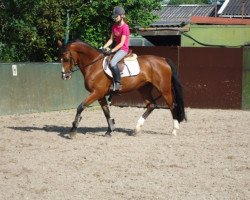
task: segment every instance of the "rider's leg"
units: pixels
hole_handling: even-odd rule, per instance
[[[118,62],[127,55],[127,52],[123,50],[118,50],[113,57],[110,62],[112,75],[113,75],[114,84],[113,85],[113,91],[116,91],[121,89],[120,82],[121,77],[120,76],[120,71],[118,67]]]
[[[121,86],[120,85],[120,79],[121,79],[120,75],[120,71],[117,65],[113,66],[115,67],[111,67],[111,69],[113,77],[114,84],[113,85],[113,91],[115,91],[120,90]]]

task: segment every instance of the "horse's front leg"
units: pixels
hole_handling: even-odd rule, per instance
[[[92,93],[86,98],[84,102],[83,102],[78,106],[76,114],[75,119],[72,124],[72,127],[69,133],[70,138],[72,138],[76,135],[77,131],[77,128],[82,117],[81,116],[82,111],[88,106],[98,99],[98,97],[97,93],[94,92]]]
[[[72,138],[76,135],[77,131],[77,126],[78,128],[79,123],[81,120],[82,119],[81,114],[82,112],[86,107],[83,102],[78,106],[76,114],[75,119],[72,124],[72,128],[71,128],[69,133],[70,137],[71,138]]]
[[[111,132],[115,129],[114,124],[115,124],[114,119],[111,118],[110,113],[109,107],[106,99],[104,98],[106,97],[103,98],[99,100],[98,101],[103,111],[107,121],[108,125],[108,129],[106,133],[105,132],[105,136],[111,136]]]

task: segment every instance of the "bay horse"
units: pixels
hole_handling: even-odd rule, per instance
[[[137,57],[140,67],[140,72],[138,75],[130,77],[123,77],[121,80],[122,89],[118,93],[125,93],[134,90],[138,90],[142,97],[146,106],[146,110],[143,115],[139,119],[135,129],[135,133],[130,135],[135,135],[140,132],[145,120],[152,112],[156,107],[155,100],[152,95],[152,90],[156,88],[165,101],[172,114],[173,120],[173,127],[172,134],[176,135],[177,131],[179,128],[179,123],[186,119],[184,107],[184,102],[182,92],[182,87],[178,79],[176,70],[174,64],[168,61],[164,58],[152,55],[143,55]],[[59,58],[62,63],[62,80],[69,80],[73,72],[79,69],[84,77],[85,87],[90,93],[86,99],[78,106],[75,118],[72,124],[72,127],[69,133],[70,138],[73,138],[76,134],[77,128],[82,117],[81,116],[82,111],[88,106],[97,100],[102,108],[108,124],[108,128],[104,136],[111,136],[111,132],[115,129],[114,124],[114,119],[111,118],[110,112],[106,96],[111,94],[110,87],[113,81],[112,78],[105,74],[103,67],[103,60],[106,56],[98,49],[93,47],[87,43],[80,41],[74,41],[64,45],[58,40],[58,44],[60,48],[60,53]]]

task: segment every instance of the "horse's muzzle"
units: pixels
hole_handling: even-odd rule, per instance
[[[71,78],[71,74],[73,73],[70,72],[68,73],[62,72],[62,79],[65,80],[69,80]]]

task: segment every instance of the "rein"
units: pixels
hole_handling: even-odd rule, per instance
[[[104,58],[105,56],[101,54],[99,54],[99,55],[95,60],[88,64],[83,66],[83,67],[87,67],[94,64],[95,63],[100,60]],[[102,57],[99,56],[102,55]],[[99,59],[99,57],[100,57],[100,58]]]
[[[75,62],[73,57],[70,51],[71,60],[72,58],[74,65],[74,68],[69,70],[72,72],[72,73],[79,70],[80,69],[77,62]],[[92,65],[106,56],[103,56],[105,55],[100,54],[95,60],[90,63],[87,64],[82,67],[84,68]],[[76,69],[75,67],[76,65],[77,67]],[[102,55],[102,57],[99,56]],[[80,53],[82,52],[77,52]]]

